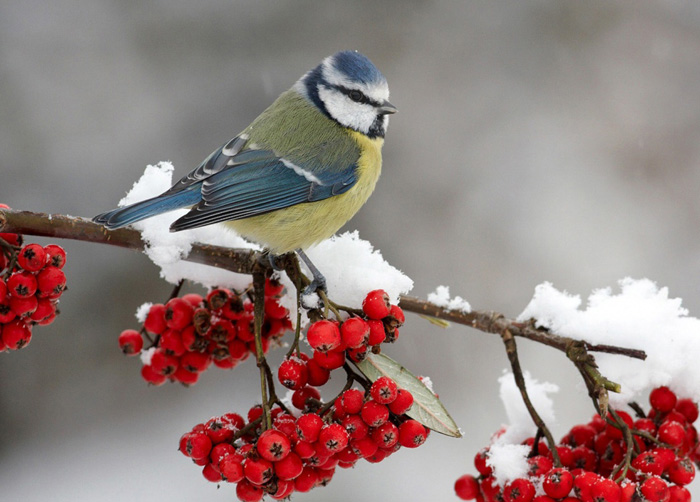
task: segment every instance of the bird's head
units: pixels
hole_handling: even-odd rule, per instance
[[[315,104],[323,113],[343,126],[350,128],[371,137],[384,137],[389,120],[388,116],[398,110],[388,101],[389,91],[386,79],[367,57],[355,51],[342,51],[326,58],[315,68],[304,75],[295,85],[295,89]]]

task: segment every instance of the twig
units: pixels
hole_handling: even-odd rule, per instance
[[[517,348],[515,340],[512,334],[507,330],[501,335],[505,346],[507,355],[512,368],[515,381],[527,410],[538,429],[545,436],[556,467],[561,467],[561,463],[553,436],[541,417],[540,417],[530,399],[526,387],[525,381],[520,364],[517,352]]]
[[[257,365],[260,371],[261,389],[263,413],[264,425],[264,429],[270,429],[272,426],[270,408],[267,389],[267,373],[266,369],[267,363],[263,352],[262,341],[262,327],[264,315],[265,271],[262,269],[253,272],[254,296],[254,329],[256,356]]]

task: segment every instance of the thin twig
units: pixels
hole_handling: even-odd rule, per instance
[[[512,368],[515,381],[527,410],[538,429],[545,437],[552,455],[555,467],[562,467],[561,461],[556,448],[556,444],[550,431],[534,407],[529,397],[526,387],[525,381],[520,364],[517,352],[517,348],[515,340],[512,334],[507,330],[501,335],[505,346],[507,355]]]
[[[263,351],[262,342],[262,328],[264,313],[265,271],[261,269],[253,272],[254,295],[255,299],[254,304],[254,329],[256,356],[257,365],[260,371],[261,390],[264,426],[265,430],[272,428],[270,408],[270,403],[268,399],[267,384],[267,376],[265,366],[267,365]]]

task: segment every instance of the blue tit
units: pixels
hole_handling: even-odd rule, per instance
[[[373,192],[381,170],[381,151],[390,116],[398,110],[388,101],[389,91],[386,79],[367,57],[355,51],[342,51],[326,58],[283,93],[242,132],[211,154],[196,168],[159,196],[98,215],[93,220],[111,230],[175,209],[190,207],[190,211],[172,223],[170,231],[179,231],[222,222],[247,239],[265,247],[274,255],[295,251],[313,269],[315,286],[325,286],[323,278],[308,260],[303,250],[333,235],[359,210]]]

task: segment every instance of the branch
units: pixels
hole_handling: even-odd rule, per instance
[[[468,326],[481,331],[502,336],[507,332],[514,336],[525,338],[554,348],[568,354],[571,350],[572,344],[583,345],[584,350],[622,355],[642,360],[646,358],[644,351],[607,345],[592,345],[554,334],[543,328],[536,328],[532,322],[520,323],[496,312],[475,310],[469,313],[450,311],[418,298],[403,295],[400,299],[400,306],[406,311],[454,322]],[[138,231],[128,228],[108,230],[102,226],[84,218],[4,209],[0,209],[0,233],[16,233],[93,242],[144,251],[145,245]],[[260,260],[262,253],[246,249],[237,249],[201,244],[194,244],[190,253],[184,260],[208,265],[244,274],[252,274],[257,267],[266,265],[267,260]],[[286,261],[285,268],[293,282],[297,281],[298,266],[294,266],[295,259]]]

